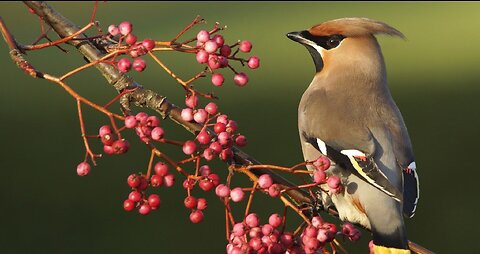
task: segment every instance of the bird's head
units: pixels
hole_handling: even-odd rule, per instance
[[[329,65],[345,64],[346,63],[354,65],[367,66],[369,62],[379,68],[383,63],[383,59],[379,45],[374,35],[377,34],[385,34],[404,38],[403,34],[394,28],[382,22],[364,18],[343,18],[329,21],[316,25],[307,30],[287,33],[287,37],[305,46],[313,58],[317,72],[320,72],[325,67]]]

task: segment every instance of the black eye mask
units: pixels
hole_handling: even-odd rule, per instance
[[[345,37],[342,35],[334,34],[336,35],[326,36],[315,36],[311,34],[307,31],[301,31],[301,36],[315,43],[319,46],[327,50],[337,47],[340,43]]]

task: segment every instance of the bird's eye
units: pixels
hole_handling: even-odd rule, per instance
[[[338,46],[343,39],[344,37],[340,35],[332,35],[327,39],[326,44],[328,47],[328,49],[334,48]]]

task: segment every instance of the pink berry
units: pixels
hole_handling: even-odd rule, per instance
[[[226,131],[226,125],[223,123],[219,122],[215,124],[214,127],[214,132],[218,134]]]
[[[115,154],[122,154],[128,152],[130,146],[129,142],[124,139],[120,140],[116,140],[112,145],[113,150],[114,148]]]
[[[212,142],[209,147],[215,154],[220,154],[222,150],[222,147],[219,142],[215,141],[216,142]]]
[[[104,125],[100,127],[99,132],[99,136],[103,136],[103,135],[112,133],[112,131],[109,125]]]
[[[250,57],[247,64],[249,68],[253,69],[257,69],[259,67],[260,63],[260,59],[258,57],[254,56],[253,56],[251,57]]]
[[[188,122],[193,120],[193,110],[190,108],[183,108],[181,112],[181,116],[184,121],[188,121]]]
[[[218,48],[218,47],[217,43],[211,40],[210,40],[206,42],[205,42],[204,46],[204,50],[208,53],[210,53],[210,54],[215,52]]]
[[[221,184],[217,186],[215,190],[216,195],[223,198],[229,196],[230,192],[230,191],[229,187],[224,184]]]
[[[281,254],[283,253],[283,249],[281,245],[278,243],[275,242],[270,245],[269,245],[268,249],[268,253],[273,254]]]
[[[124,201],[123,206],[124,210],[127,211],[132,211],[135,207],[135,202],[129,199],[128,199]]]
[[[141,205],[139,209],[139,213],[143,215],[145,215],[149,214],[151,210],[151,206],[145,203],[146,204]]]
[[[187,155],[191,155],[192,154],[196,151],[197,147],[197,146],[194,141],[193,141],[190,140],[185,142],[182,148],[183,152]]]
[[[232,189],[230,193],[230,196],[233,202],[239,202],[243,200],[244,198],[244,193],[242,189],[243,188],[237,187],[233,189]]]
[[[282,217],[278,214],[274,213],[276,214],[272,214],[269,218],[269,224],[271,225],[275,228],[279,227],[281,225],[282,221]]]
[[[214,152],[211,148],[206,148],[203,153],[203,157],[208,161],[211,161],[214,157],[215,153]]]
[[[213,102],[208,103],[205,107],[205,111],[209,114],[211,115],[215,115],[216,114],[218,109],[217,105]]]
[[[223,149],[220,154],[220,159],[224,161],[227,161],[231,159],[232,157],[233,159],[233,153],[231,149],[229,148],[225,148],[227,149]]]
[[[159,187],[159,186],[163,185],[163,177],[162,177],[158,175],[152,175],[150,181],[151,186],[155,187]]]
[[[316,237],[318,233],[318,229],[313,226],[314,225],[311,225],[307,226],[304,230],[304,234],[309,237]]]
[[[217,123],[222,123],[226,125],[228,122],[228,116],[223,114],[224,115],[219,115],[217,118]]]
[[[227,57],[230,56],[231,52],[231,48],[227,45],[222,45],[224,46],[221,46],[220,50],[220,54],[223,56]]]
[[[151,194],[148,198],[148,205],[153,208],[158,208],[160,206],[161,202],[159,195],[155,194]]]
[[[226,126],[226,131],[230,133],[233,133],[237,131],[238,127],[237,122],[233,120],[229,120]]]
[[[142,194],[138,191],[133,191],[129,193],[128,199],[129,199],[135,202],[139,202],[142,198]]]
[[[196,55],[196,59],[199,64],[203,64],[208,62],[209,56],[209,54],[204,50],[199,50]]]
[[[322,218],[319,216],[314,216],[311,220],[312,225],[317,228],[320,228],[324,222]]]
[[[204,216],[202,211],[200,210],[193,210],[190,215],[189,217],[191,222],[194,223],[199,223],[203,221]]]
[[[259,224],[260,219],[256,213],[251,213],[246,216],[245,221],[246,225],[250,227],[251,228],[257,227]]]
[[[172,187],[175,181],[175,176],[173,174],[169,174],[165,176],[164,177],[164,182],[166,187]]]
[[[239,146],[242,147],[246,145],[247,141],[245,136],[241,135],[240,135],[235,139],[235,143]]]
[[[144,112],[140,112],[138,113],[137,113],[135,117],[140,124],[142,125],[146,125],[147,123],[148,118],[148,114],[147,114]]]
[[[198,198],[197,201],[197,209],[200,210],[204,210],[206,209],[208,204],[207,203],[206,199],[204,198]]]
[[[220,178],[219,177],[217,174],[210,174],[208,177],[208,179],[215,185],[213,186],[217,186],[219,183]]]
[[[112,26],[111,24],[108,28],[108,31],[110,35],[115,36],[119,34],[120,32],[118,27],[117,26],[112,24]]]
[[[214,36],[213,35],[212,41],[214,41],[218,46],[219,47],[223,46],[225,41],[223,36],[218,34]]]
[[[280,185],[276,184],[272,184],[268,189],[268,192],[269,196],[273,197],[277,197],[280,196],[281,192],[282,189],[281,189]]]
[[[120,32],[122,35],[126,35],[132,32],[133,26],[130,22],[126,21],[125,21],[121,23],[120,23],[118,27]]]
[[[315,183],[320,184],[320,183],[324,183],[326,180],[326,175],[324,171],[322,170],[317,170],[315,171],[314,172],[313,179]]]
[[[160,119],[156,116],[149,116],[147,119],[147,126],[151,127],[155,127],[159,126],[160,122]]]
[[[210,36],[209,32],[205,30],[202,30],[198,32],[197,37],[198,42],[202,42],[203,43],[207,42],[210,38]]]
[[[212,77],[211,80],[212,84],[218,87],[222,86],[224,82],[224,78],[222,74],[218,73],[214,73],[213,75],[212,73]]]
[[[220,68],[224,68],[228,66],[229,61],[227,57],[222,56],[218,56],[218,60],[220,64]]]
[[[266,225],[263,225],[261,230],[262,230],[263,235],[268,236],[272,234],[274,230],[273,226],[269,224],[264,224]]]
[[[124,73],[128,72],[131,68],[131,64],[130,60],[126,58],[121,58],[117,63],[117,67],[119,71]]]
[[[314,161],[313,166],[319,170],[325,171],[326,170],[330,167],[330,161],[327,157],[322,155],[318,159]]]
[[[265,189],[270,187],[273,183],[273,181],[270,175],[266,174],[262,174],[258,179],[258,184],[260,188]]]
[[[193,95],[188,95],[186,98],[185,103],[187,107],[191,108],[195,108],[198,104],[198,97]]]
[[[140,175],[139,177],[140,181],[140,183],[138,187],[136,188],[139,190],[145,190],[148,186],[148,182],[144,175]]]
[[[218,134],[218,142],[222,145],[227,145],[229,141],[231,138],[230,134],[226,132],[222,132]]]
[[[80,176],[84,176],[88,175],[91,169],[90,165],[86,162],[80,162],[82,163],[78,164],[77,169],[77,174]]]
[[[263,247],[263,246],[262,242],[260,238],[251,238],[249,242],[249,247],[253,249],[254,251],[258,251],[259,249]]]
[[[221,67],[221,63],[218,57],[219,56],[214,55],[210,55],[208,61],[208,66],[213,69],[217,69]]]
[[[182,187],[183,185],[183,188],[188,190],[188,189],[192,190],[195,184],[195,181],[192,179],[185,179],[183,182]]]
[[[184,203],[185,207],[189,209],[193,209],[197,207],[197,200],[196,198],[192,196],[189,196],[184,199]]]
[[[144,39],[142,42],[143,48],[144,46],[147,51],[151,51],[155,46],[155,41],[151,39]]]
[[[248,83],[249,79],[247,75],[244,73],[243,72],[236,74],[234,77],[234,83],[239,86],[242,87],[246,85]]]
[[[139,186],[140,184],[140,179],[138,175],[136,174],[131,174],[127,179],[127,183],[130,187],[135,188]]]
[[[116,139],[116,137],[112,134],[110,133],[108,133],[101,136],[101,140],[102,144],[109,146],[111,146],[114,142]]]
[[[115,154],[115,151],[113,147],[111,146],[104,145],[104,152],[109,155],[111,155]]]
[[[209,165],[203,165],[199,168],[199,172],[201,176],[207,176],[211,174],[212,173],[211,169]]]
[[[197,136],[197,141],[201,144],[208,144],[210,141],[210,135],[205,131],[201,131]]]
[[[136,43],[137,42],[137,38],[134,34],[130,33],[125,37],[125,41],[128,45],[132,45]]]
[[[133,63],[133,69],[139,72],[145,71],[144,70],[146,67],[146,63],[144,59],[140,58],[136,58]]]
[[[251,228],[248,235],[250,236],[248,237],[255,238],[261,238],[263,235],[261,227],[257,227],[259,226]]]
[[[251,51],[252,45],[253,44],[249,41],[241,41],[239,47],[240,51],[245,52],[247,53]]]
[[[160,176],[164,177],[165,176],[168,174],[168,166],[162,162],[159,162],[155,164],[154,169],[155,173]]]
[[[152,130],[151,135],[152,139],[157,141],[162,139],[164,136],[164,132],[163,128],[159,127],[156,127]]]
[[[333,175],[329,177],[327,181],[327,185],[332,189],[336,189],[340,187],[341,182],[339,177],[334,175]]]
[[[246,234],[245,230],[246,231],[245,225],[242,223],[237,223],[233,226],[232,233],[234,235],[240,237]]]
[[[283,246],[287,248],[289,248],[293,245],[294,241],[294,235],[288,232],[284,232],[280,237],[280,241]]]
[[[136,116],[130,115],[125,118],[124,123],[126,128],[135,128],[137,124],[137,121],[135,117]]]
[[[196,113],[194,115],[194,120],[198,123],[205,123],[206,119],[207,121],[208,113],[203,109],[198,109]]]
[[[210,179],[206,178],[199,181],[199,186],[202,190],[207,191],[211,190],[214,186],[213,182]]]

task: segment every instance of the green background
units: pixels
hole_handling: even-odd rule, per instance
[[[219,89],[202,80],[197,85],[202,91],[213,91],[222,98],[218,101],[220,109],[238,121],[241,132],[247,136],[250,144],[244,150],[262,162],[283,165],[292,165],[302,160],[296,126],[296,108],[302,94],[314,74],[313,62],[305,48],[286,39],[286,32],[302,30],[326,20],[351,16],[367,17],[383,21],[402,31],[408,39],[404,40],[379,36],[386,62],[391,91],[404,117],[414,146],[421,183],[421,197],[416,216],[407,222],[409,238],[438,253],[480,253],[480,248],[476,241],[479,223],[478,179],[480,175],[477,166],[480,120],[479,116],[480,16],[480,3],[346,2],[181,2],[131,3],[101,2],[97,17],[104,29],[110,24],[128,20],[134,24],[134,33],[140,38],[150,37],[159,40],[169,40],[198,14],[209,22],[196,29],[210,28],[216,20],[229,27],[224,33],[228,43],[244,38],[253,41],[253,54],[261,57],[261,68],[254,71],[246,70],[250,77],[249,85],[242,89],[233,85],[230,72],[223,88]],[[102,158],[88,177],[77,177],[75,167],[84,157],[75,102],[62,89],[44,80],[35,80],[25,75],[10,61],[6,44],[0,41],[0,163],[1,173],[0,196],[0,253],[224,253],[224,217],[221,205],[212,195],[196,191],[197,196],[207,196],[209,203],[204,223],[193,226],[182,203],[185,193],[177,181],[176,188],[159,190],[163,203],[160,209],[147,216],[123,212],[122,203],[129,191],[125,179],[130,173],[146,169],[149,151],[131,134],[132,151],[123,156]],[[40,34],[39,18],[28,13],[21,2],[1,2],[0,14],[20,42],[29,43]],[[64,47],[72,52],[66,55],[54,48],[29,53],[30,61],[43,71],[59,75],[83,63],[81,57],[69,46]],[[182,105],[182,89],[149,59],[150,64],[144,74],[132,74],[144,86],[161,92],[178,105]],[[92,69],[69,81],[73,88],[100,104],[107,102],[116,92]],[[168,52],[160,54],[161,59],[185,79],[201,69],[191,55]],[[88,22],[93,2],[77,3],[51,3],[57,10],[80,25]],[[92,134],[109,120],[101,114],[85,108],[87,131]],[[255,209],[260,213],[280,211],[278,202],[266,200],[259,195]],[[364,232],[363,241],[348,247],[352,253],[368,253],[369,232]],[[187,139],[189,134],[169,123],[164,123],[168,136],[177,139]],[[179,148],[166,148],[170,154],[179,155]],[[220,163],[214,166],[220,172],[226,168]],[[101,151],[101,147],[93,140],[95,151]]]

